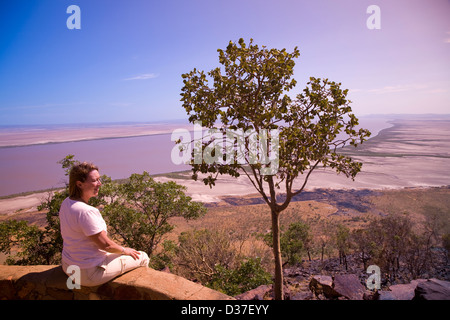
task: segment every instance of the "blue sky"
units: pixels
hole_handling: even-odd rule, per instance
[[[392,113],[450,113],[450,0],[270,0],[167,0],[163,1],[143,0],[2,0],[0,4],[0,124],[49,124],[167,120],[187,118],[179,100],[182,84],[181,74],[196,68],[207,71],[219,65],[217,49],[226,47],[229,41],[253,38],[255,43],[290,51],[297,45],[301,54],[296,63],[294,77],[299,81],[292,94],[301,92],[310,76],[323,77],[342,83],[343,87],[350,89],[353,110],[358,115]],[[65,24],[70,15],[66,11],[69,5],[78,5],[81,10],[81,30],[69,30]],[[365,11],[372,4],[380,7],[381,30],[369,30],[365,21],[371,16]]]

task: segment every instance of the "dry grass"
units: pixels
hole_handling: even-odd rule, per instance
[[[441,226],[440,233],[450,233],[450,187],[444,187],[440,188],[410,188],[394,190],[382,191],[382,195],[370,199],[373,204],[373,207],[388,214],[406,214],[419,226],[424,225],[425,223],[433,221]]]

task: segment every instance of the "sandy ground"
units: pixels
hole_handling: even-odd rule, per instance
[[[312,190],[316,188],[348,189],[382,189],[412,187],[426,187],[450,185],[450,120],[435,121],[429,120],[402,120],[395,123],[393,127],[383,130],[380,134],[366,142],[358,148],[347,151],[349,155],[364,163],[362,171],[357,175],[355,181],[328,170],[318,169],[310,176],[306,190]],[[195,181],[188,179],[169,179],[187,187],[187,192],[195,201],[208,202],[217,202],[223,195],[240,196],[257,193],[248,179],[243,175],[237,179],[227,176],[220,177],[213,188],[204,185],[201,180]],[[35,209],[40,202],[47,197],[47,193],[38,193],[26,196],[0,200],[0,214],[12,215],[16,212]],[[296,188],[302,184],[303,180],[299,177]],[[166,181],[170,178],[158,177],[158,181]]]
[[[40,192],[38,193],[30,194],[30,195],[14,197],[15,198],[0,199],[0,214],[13,215],[18,212],[23,213],[30,211],[37,211],[37,206],[41,204],[47,198],[49,194],[48,192]]]

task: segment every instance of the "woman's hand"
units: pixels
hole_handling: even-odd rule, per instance
[[[140,252],[135,250],[131,248],[122,248],[124,249],[123,252],[124,255],[128,255],[132,257],[135,261],[136,260],[138,259],[140,254],[141,254]]]
[[[108,237],[105,231],[102,231],[99,233],[88,237],[95,243],[96,243],[99,249],[112,253],[119,253],[130,256],[135,260],[139,259],[140,252],[135,250],[131,248],[125,248],[120,246],[110,239]]]

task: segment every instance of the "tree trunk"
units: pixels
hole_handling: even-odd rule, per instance
[[[274,294],[275,300],[283,300],[284,296],[283,291],[283,277],[282,266],[281,251],[280,242],[279,213],[271,209],[272,223],[273,245],[273,249],[275,264],[275,273]]]
[[[323,264],[324,253],[324,249],[325,245],[323,242],[321,245],[321,261]]]

